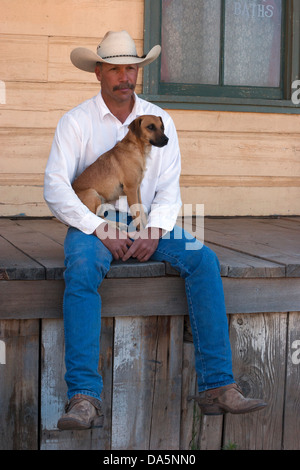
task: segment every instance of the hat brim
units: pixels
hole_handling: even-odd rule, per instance
[[[76,48],[71,52],[70,57],[72,64],[81,70],[94,73],[97,62],[103,63],[120,65],[131,64],[136,64],[140,67],[147,65],[154,61],[160,55],[161,49],[161,45],[155,45],[149,52],[146,56],[142,58],[138,57],[130,56],[120,56],[103,59],[91,50],[81,47]]]

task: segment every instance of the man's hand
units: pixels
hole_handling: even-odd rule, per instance
[[[135,240],[127,251],[122,258],[122,261],[126,261],[131,257],[138,259],[140,262],[144,262],[148,260],[152,255],[155,251],[159,243],[159,239],[162,235],[162,229],[154,227],[150,227],[139,231],[141,232],[136,232],[134,236]]]
[[[118,229],[113,227],[107,223],[101,223],[97,228],[94,233],[102,242],[108,249],[112,254],[115,260],[123,259],[124,255],[126,255],[133,242],[130,238],[128,234]]]

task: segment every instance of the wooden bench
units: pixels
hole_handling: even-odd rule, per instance
[[[66,401],[62,307],[64,259],[62,246],[67,227],[53,219],[0,219],[0,449],[219,449],[224,448],[253,449],[300,449],[300,407],[299,394],[300,370],[300,217],[263,219],[243,218],[205,219],[205,241],[219,256],[228,314],[235,377],[247,395],[264,398],[270,405],[264,410],[250,415],[202,417],[197,406],[186,398],[196,391],[193,350],[183,281],[170,266],[158,262],[138,263],[131,260],[126,264],[114,262],[100,289],[103,301],[103,315],[99,364],[104,380],[103,403],[106,423],[102,429],[75,432],[57,431],[56,424]],[[184,227],[193,231],[196,223],[192,220]],[[136,299],[136,290],[143,292],[141,299]]]

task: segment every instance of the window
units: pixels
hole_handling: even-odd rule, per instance
[[[289,107],[289,112],[299,112],[299,107],[292,103],[292,85],[299,77],[299,32],[300,2],[279,0],[145,0],[145,49],[159,43],[163,46],[160,59],[150,66],[148,72],[144,71],[144,94],[157,103],[190,108],[215,109],[223,106],[248,110],[258,107],[263,111],[282,111]]]

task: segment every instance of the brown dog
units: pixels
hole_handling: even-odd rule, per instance
[[[98,158],[94,163],[84,170],[82,174],[75,180],[72,186],[77,195],[86,206],[95,214],[99,213],[100,207],[102,203],[109,203],[115,201],[122,195],[127,196],[128,203],[137,231],[146,226],[146,217],[143,208],[140,193],[140,185],[142,181],[146,167],[146,159],[151,150],[151,146],[163,147],[167,144],[168,138],[164,133],[164,126],[161,118],[153,115],[143,115],[133,121],[129,126],[128,134],[110,150]]]

